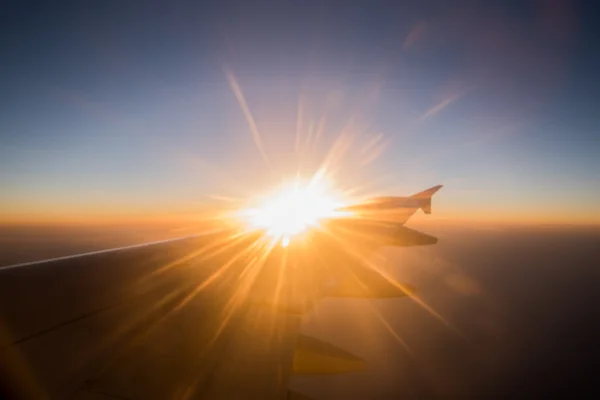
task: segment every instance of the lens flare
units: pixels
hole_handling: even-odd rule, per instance
[[[292,238],[314,227],[318,227],[323,220],[343,216],[348,213],[338,210],[344,206],[344,202],[337,200],[333,194],[328,191],[326,185],[314,180],[306,184],[298,181],[291,185],[284,188],[264,201],[257,207],[245,209],[242,213],[247,228],[251,230],[260,230],[265,231],[267,235],[280,239],[282,247],[288,247]]]

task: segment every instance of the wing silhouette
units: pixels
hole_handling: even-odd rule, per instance
[[[168,241],[0,268],[0,354],[2,398],[137,399],[281,399],[306,397],[288,391],[288,380],[292,374],[328,374],[360,371],[366,367],[363,360],[335,346],[301,334],[301,318],[321,299],[328,296],[374,298],[412,295],[414,287],[393,282],[365,266],[361,257],[378,245],[408,245],[433,244],[421,236],[396,224],[379,235],[347,222],[334,236],[331,231],[318,231],[306,240],[284,248],[267,243],[255,234],[242,234],[229,230]],[[358,233],[378,236],[366,246]]]

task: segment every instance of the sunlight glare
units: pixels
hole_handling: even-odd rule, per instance
[[[320,222],[326,219],[343,216],[347,213],[338,210],[345,204],[337,199],[319,181],[313,180],[307,184],[297,181],[269,198],[256,208],[249,208],[243,211],[248,228],[252,230],[264,230],[267,234],[281,240],[282,247],[287,247],[292,237],[306,231],[310,228],[319,226]]]

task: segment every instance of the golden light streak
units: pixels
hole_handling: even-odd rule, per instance
[[[408,345],[405,340],[402,339],[379,312],[372,304],[369,304],[371,309],[375,315],[385,328],[409,354],[414,357],[415,355],[412,349]]]
[[[315,147],[319,141],[323,133],[327,120],[327,114],[325,113],[320,119],[316,127],[316,132],[313,140],[312,143],[309,143],[309,149],[311,149]]]
[[[239,277],[241,284],[237,287],[235,292],[228,301],[224,309],[225,313],[224,319],[221,323],[212,341],[213,343],[225,328],[228,322],[242,305],[250,300],[249,296],[250,290],[255,282],[258,275],[264,265],[266,259],[277,244],[275,240],[270,240],[265,237],[260,237],[249,247],[253,249],[261,245],[263,246],[256,250],[261,256],[254,256],[248,264],[243,269]]]
[[[378,134],[361,150],[361,154],[365,157],[360,161],[361,166],[365,166],[376,160],[385,150],[392,142],[392,138],[384,139],[383,134]]]
[[[303,126],[303,119],[304,103],[303,96],[301,95],[298,102],[297,116],[296,127],[295,144],[294,148],[296,153],[300,153],[301,134]]]
[[[206,258],[216,255],[232,247],[244,239],[243,234],[238,232],[226,237],[222,241],[217,241],[190,253],[170,263],[163,266],[152,273],[151,276],[163,274],[173,268],[186,262],[203,255]],[[223,246],[219,249],[215,250],[211,253],[207,252],[219,246]]]
[[[416,122],[422,122],[428,118],[438,113],[443,110],[450,105],[461,98],[469,91],[475,87],[464,87],[453,91],[440,100],[437,104],[430,108],[423,114],[418,118]]]
[[[256,248],[260,244],[260,240],[257,240],[245,249],[237,254],[231,257],[231,259],[219,268],[204,281],[195,288],[189,295],[185,297],[177,307],[177,309],[182,307],[195,297],[198,293],[211,284],[218,278],[222,276],[235,262],[248,253]]]
[[[340,244],[344,250],[362,264],[366,268],[378,274],[382,278],[397,288],[417,304],[441,322],[447,327],[462,337],[460,331],[456,328],[446,319],[433,308],[413,293],[405,288],[405,287],[384,271],[379,268],[356,249],[356,243],[350,243],[342,238],[330,233],[331,232],[323,231]]]
[[[242,110],[247,121],[255,144],[264,161],[268,166],[273,167],[264,149],[260,132],[252,115],[246,101],[242,91],[234,75],[230,70],[226,69],[226,74],[232,90]]]

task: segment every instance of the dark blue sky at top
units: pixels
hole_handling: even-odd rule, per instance
[[[342,92],[348,109],[362,101],[369,89],[383,82],[376,105],[370,108],[367,118],[370,128],[396,139],[376,163],[374,172],[398,173],[385,185],[415,190],[425,185],[447,182],[456,189],[447,196],[455,202],[532,206],[565,211],[574,205],[597,213],[593,200],[599,198],[599,145],[598,87],[595,76],[598,66],[594,11],[574,2],[501,1],[477,2],[416,1],[394,2],[313,2],[309,1],[235,2],[150,1],[146,2],[8,2],[1,13],[0,182],[8,202],[84,203],[92,197],[127,202],[185,203],[209,192],[226,192],[226,185],[241,182],[264,172],[242,113],[228,85],[225,67],[236,75],[260,127],[269,126],[269,119],[288,121],[265,131],[266,147],[277,153],[277,143],[293,141],[293,134],[281,126],[295,126],[297,98],[306,93],[317,120],[322,102],[332,91]],[[447,105],[415,125],[427,111],[452,98]],[[330,134],[336,134],[333,121]]]

